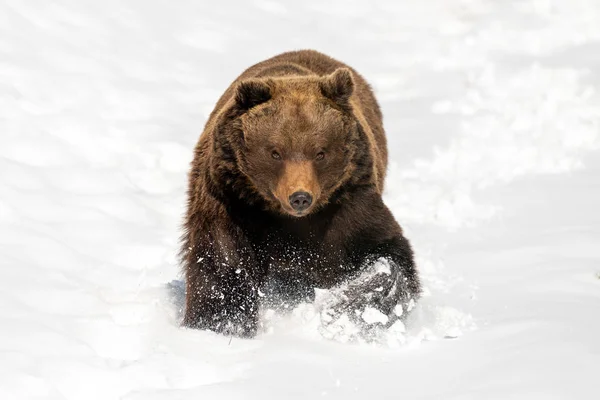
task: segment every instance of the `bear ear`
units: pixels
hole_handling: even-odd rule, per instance
[[[271,88],[266,81],[255,79],[248,79],[240,82],[236,90],[235,100],[239,107],[244,110],[248,110],[271,99]]]
[[[354,82],[351,71],[347,68],[338,68],[331,74],[325,77],[324,81],[322,81],[320,86],[322,94],[339,105],[346,106],[354,90]]]

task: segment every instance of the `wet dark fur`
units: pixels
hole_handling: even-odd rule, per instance
[[[354,88],[350,98],[343,90],[344,82],[333,82],[331,88],[321,84],[323,101],[340,111],[345,129],[350,133],[343,145],[348,147],[348,166],[352,171],[309,215],[299,218],[286,215],[275,209],[275,202],[242,173],[245,148],[241,122],[242,116],[258,104],[268,103],[272,94],[255,78],[325,76],[346,65],[314,51],[301,51],[282,54],[249,68],[230,86],[218,102],[197,145],[189,178],[188,207],[183,239],[182,254],[186,277],[186,305],[184,325],[249,337],[257,333],[259,291],[270,277],[276,277],[291,296],[301,293],[311,294],[313,288],[330,288],[357,275],[371,262],[381,256],[392,261],[393,269],[387,289],[391,302],[385,303],[370,295],[374,305],[389,314],[396,303],[405,303],[419,294],[419,282],[411,248],[400,227],[381,199],[387,156],[381,113],[369,86],[357,72],[351,69]],[[362,111],[363,119],[354,115],[358,107]]]

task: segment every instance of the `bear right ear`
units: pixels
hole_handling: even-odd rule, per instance
[[[325,78],[320,85],[321,91],[323,95],[341,106],[347,106],[350,98],[354,90],[354,82],[351,71],[347,68],[337,68],[332,74],[325,77]]]
[[[244,110],[248,110],[271,99],[271,88],[266,81],[255,79],[248,79],[240,82],[237,88],[235,98],[237,105]]]

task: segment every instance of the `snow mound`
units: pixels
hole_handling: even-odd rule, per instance
[[[365,286],[379,274],[390,274],[390,267],[388,260],[380,259],[359,276],[350,281],[329,290],[316,289],[314,302],[303,302],[289,309],[264,307],[260,313],[263,326],[263,335],[289,334],[312,339],[323,338],[341,343],[385,347],[397,347],[410,343],[414,344],[424,340],[431,340],[461,336],[464,331],[474,330],[476,326],[471,316],[463,313],[453,307],[439,305],[431,300],[431,290],[426,286],[423,292],[423,298],[416,302],[411,299],[406,305],[396,304],[391,315],[387,315],[377,308],[350,299],[357,287]]]

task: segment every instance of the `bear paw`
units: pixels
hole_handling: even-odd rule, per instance
[[[320,310],[321,327],[320,331],[323,336],[345,342],[358,340],[370,342],[375,341],[390,328],[403,331],[404,326],[400,318],[403,314],[403,307],[399,302],[401,297],[398,291],[398,268],[386,259],[381,259],[371,265],[357,277],[336,287],[329,290],[317,290],[315,303]]]

